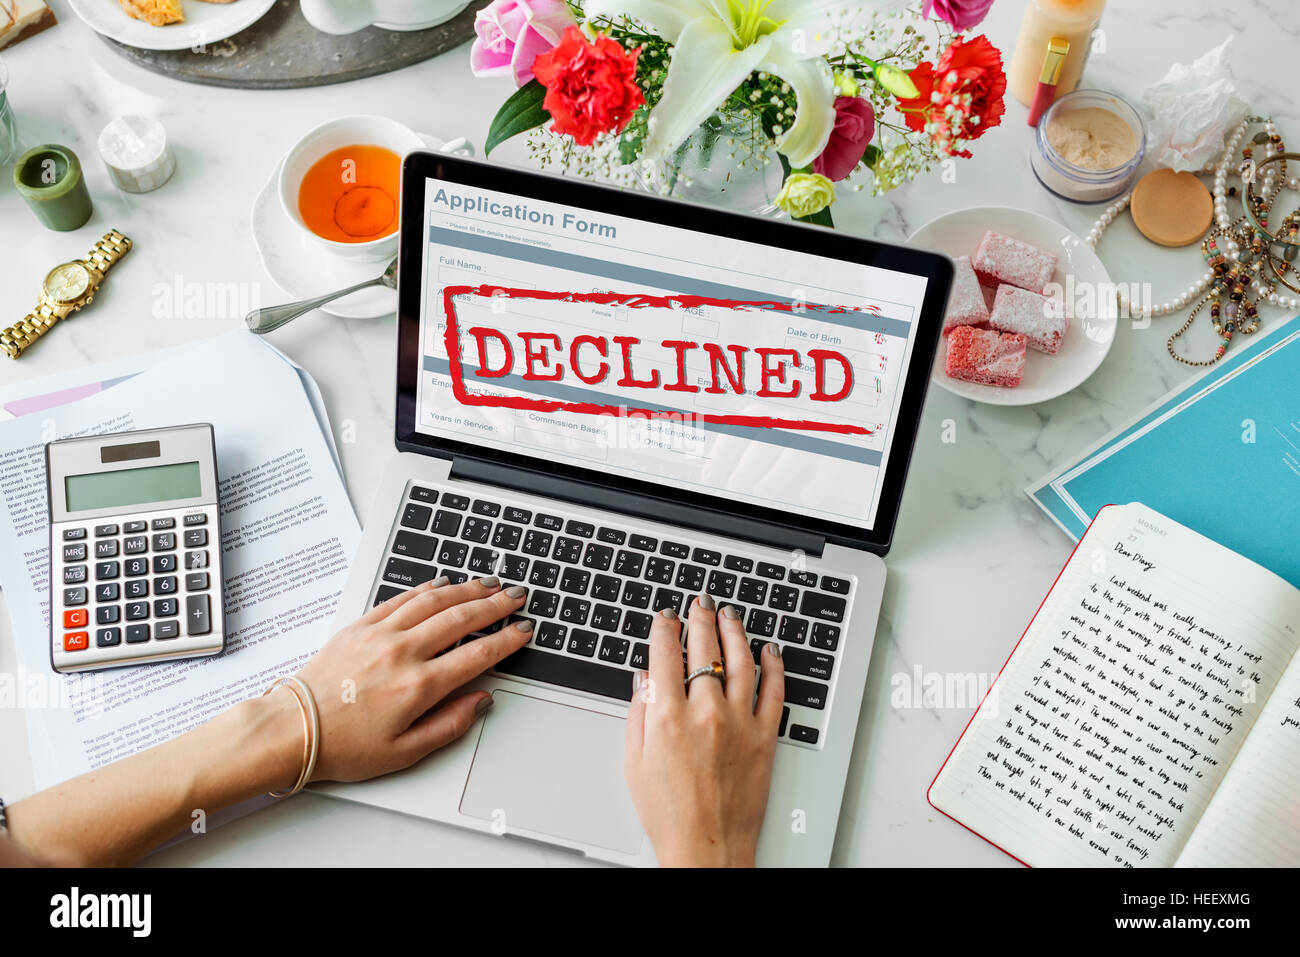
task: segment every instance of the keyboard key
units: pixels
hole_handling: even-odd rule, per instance
[[[545,557],[549,555],[551,543],[553,539],[552,535],[548,533],[529,530],[524,537],[522,551],[528,554],[539,557]]]
[[[172,517],[154,518],[151,522],[151,529],[154,531],[163,531],[175,528],[175,519]]]
[[[504,512],[504,520],[526,526],[532,519],[532,513],[527,510],[514,507],[507,507]]]
[[[85,544],[63,545],[62,555],[64,562],[76,562],[85,561],[87,557],[87,549]]]
[[[639,577],[645,562],[645,556],[631,551],[620,549],[617,555],[613,569],[617,574],[627,577]]]
[[[152,569],[154,574],[167,573],[177,570],[177,559],[175,554],[166,554],[155,556],[152,561]]]
[[[84,631],[79,631],[70,633],[64,634],[63,647],[65,651],[73,651],[84,650],[89,646],[88,632]]]
[[[560,566],[553,563],[539,561],[534,563],[532,572],[529,578],[529,584],[543,588],[555,588],[560,572]]]
[[[119,606],[115,605],[101,605],[96,608],[96,624],[101,625],[113,624],[119,621],[121,610]]]
[[[647,560],[644,578],[660,584],[668,584],[672,582],[676,563],[666,558],[652,557]]]
[[[183,531],[182,541],[185,548],[198,548],[206,546],[208,542],[207,530],[201,528]]]
[[[68,629],[85,627],[88,623],[87,609],[83,608],[65,610],[63,614],[63,628]]]
[[[785,734],[790,714],[790,710],[788,706],[783,706],[782,715],[778,732],[778,737],[784,736]]]
[[[434,516],[430,531],[445,537],[455,537],[459,532],[463,516],[455,512],[439,509]]]
[[[436,503],[438,498],[438,494],[435,490],[419,486],[412,486],[410,491],[409,498],[413,501],[431,505]]]
[[[680,615],[682,611],[682,607],[685,596],[682,592],[665,588],[660,588],[655,591],[651,609],[657,612],[666,608],[671,608]]]
[[[771,588],[768,606],[779,611],[793,611],[796,607],[798,599],[798,589],[775,583]]]
[[[184,516],[182,520],[183,526],[189,527],[205,525],[207,522],[207,514],[201,513],[191,513]],[[138,531],[143,531],[145,526],[143,522],[132,522],[126,524],[125,528],[127,532]],[[138,526],[138,528],[131,527]]]
[[[386,562],[383,577],[384,581],[408,587],[413,587],[438,577],[438,570],[434,566],[397,558],[390,558]]]
[[[829,576],[823,576],[821,580],[821,586],[823,590],[839,594],[847,594],[850,589],[850,582],[844,579],[836,578]]]
[[[65,566],[63,570],[63,584],[75,584],[87,581],[87,565],[77,565]]]
[[[527,610],[530,615],[546,618],[554,618],[559,607],[560,596],[554,592],[536,591],[532,595]]]
[[[808,629],[808,621],[804,619],[787,616],[782,617],[778,636],[783,643],[804,644]]]
[[[120,563],[117,561],[96,562],[95,569],[95,577],[97,581],[116,579],[120,576]]]
[[[748,574],[752,572],[754,563],[751,559],[741,557],[728,555],[724,561],[724,567],[732,571]]]
[[[747,633],[751,635],[760,635],[764,637],[771,637],[774,633],[777,620],[777,614],[758,608],[752,608],[746,626]]]
[[[684,559],[689,557],[690,551],[689,547],[684,544],[668,541],[663,541],[660,546],[660,553],[675,559]]]
[[[147,558],[129,558],[124,561],[123,566],[124,574],[129,577],[138,577],[147,574],[149,566]]]
[[[111,536],[115,536],[119,534],[119,526],[116,524],[104,524],[95,526],[94,533],[96,538]]]
[[[502,523],[497,525],[496,530],[492,538],[492,545],[507,551],[515,551],[518,547],[523,531],[520,526]]]
[[[451,541],[444,541],[438,552],[437,560],[441,564],[459,568],[464,566],[468,554],[469,546],[462,543]]]
[[[123,545],[123,555],[136,555],[145,554],[148,550],[148,540],[147,536],[142,535],[125,538]]]
[[[609,569],[613,561],[614,555],[614,549],[608,546],[590,542],[587,546],[582,559],[584,567],[605,571]]]
[[[759,562],[757,566],[757,574],[762,577],[777,580],[783,580],[785,576],[785,570],[779,565],[766,562]]]
[[[791,583],[807,587],[815,587],[818,579],[816,574],[807,571],[791,570],[789,573],[788,578]]]
[[[622,604],[638,608],[645,608],[649,606],[653,593],[653,586],[640,582],[629,582],[624,583],[622,599]]]
[[[472,548],[467,568],[471,573],[483,576],[496,574],[498,564],[501,559],[500,553],[487,548]]]
[[[654,538],[642,535],[634,534],[629,537],[629,545],[634,549],[642,551],[652,552],[656,550],[658,546],[658,540]]]
[[[402,530],[397,533],[394,539],[392,550],[394,554],[426,561],[432,560],[436,552],[437,538],[410,531]]]
[[[209,586],[209,577],[207,572],[194,572],[185,575],[185,587],[186,591],[193,591],[206,590]],[[388,589],[395,593],[397,589]]]
[[[593,657],[596,653],[599,636],[594,632],[578,629],[573,629],[570,634],[567,645],[567,651],[571,654],[580,655],[584,657]]]
[[[564,569],[563,575],[560,581],[560,590],[570,594],[585,595],[589,586],[592,573],[583,569],[569,567]]]
[[[799,610],[802,615],[820,618],[834,622],[843,622],[847,604],[846,599],[834,597],[811,591],[804,591]],[[827,579],[823,576],[823,587]]]
[[[375,598],[372,604],[372,608],[402,593],[406,590],[389,585],[381,585],[377,590]],[[187,588],[188,584],[189,575],[187,576]]]
[[[68,528],[63,531],[63,541],[71,541],[82,540],[86,538],[86,530],[83,526],[76,528]]]
[[[813,626],[810,642],[811,646],[819,649],[832,652],[836,650],[840,635],[840,627],[820,622],[815,622]]]
[[[173,597],[156,599],[153,604],[153,613],[155,618],[164,618],[176,616],[179,608],[177,599]]]
[[[466,573],[453,568],[442,568],[439,573],[438,577],[446,577],[450,585],[461,584],[467,581],[469,577]]]
[[[106,582],[96,586],[95,591],[95,600],[100,603],[116,601],[119,597],[120,587],[117,582]],[[132,589],[128,588],[127,593],[127,597],[139,597],[132,594]],[[137,582],[129,582],[128,585],[133,585]]]
[[[625,613],[622,627],[621,634],[635,638],[648,638],[653,620],[653,615],[630,610]]]
[[[153,587],[156,594],[162,595],[175,593],[177,588],[177,576],[164,576],[153,579]]]
[[[632,672],[623,668],[618,668],[566,655],[556,655],[526,647],[511,655],[497,665],[495,670],[503,674],[527,678],[576,690],[628,701],[632,699]]]
[[[746,577],[742,579],[737,595],[737,599],[742,602],[759,605],[763,604],[766,600],[768,587],[767,583],[758,579]]]
[[[487,519],[471,516],[465,520],[461,537],[465,540],[481,544],[486,543],[491,535],[493,523]]]
[[[428,528],[433,511],[430,507],[409,502],[404,509],[400,524],[405,527],[423,531]]]
[[[573,597],[565,597],[559,610],[559,618],[566,623],[577,625],[586,624],[592,602],[579,598]]]
[[[529,568],[529,559],[516,555],[507,555],[503,558],[501,569],[498,574],[503,578],[518,581],[524,580]]]
[[[591,523],[570,519],[565,526],[565,531],[567,534],[584,538],[591,538],[595,533],[595,526]]]
[[[621,621],[622,610],[615,606],[601,603],[594,606],[590,623],[592,627],[602,631],[617,632]]]
[[[737,575],[731,573],[718,570],[710,572],[706,586],[707,593],[716,597],[729,598],[733,596],[737,580]]]
[[[465,511],[469,507],[470,501],[468,497],[462,495],[450,493],[444,493],[441,498],[441,504],[449,508],[461,511]]]
[[[206,550],[187,551],[184,556],[184,566],[186,570],[196,570],[208,567],[209,555]]]
[[[159,640],[164,640],[176,638],[179,634],[179,621],[175,619],[160,621],[155,623],[155,637]]]
[[[719,612],[722,612],[725,608],[730,607],[735,608],[737,613],[737,620],[744,621],[746,610],[743,606],[737,605],[731,602],[724,601],[717,603]]]
[[[537,645],[559,651],[564,649],[567,639],[568,626],[553,622],[543,622],[538,629],[536,640]]]
[[[87,601],[87,589],[83,587],[64,588],[63,595],[63,604],[66,606],[85,605]]]
[[[648,660],[649,647],[648,643],[639,642],[633,646],[631,659],[629,663],[632,668],[640,670],[647,670],[649,666],[649,658]]]
[[[149,616],[149,605],[147,601],[136,601],[134,602],[128,602],[125,607],[125,619],[129,621],[147,619]]]
[[[615,545],[622,545],[626,540],[626,533],[620,530],[605,527],[601,527],[596,534],[597,539],[602,542]]]
[[[791,740],[814,744],[817,742],[819,735],[819,730],[815,728],[811,728],[795,724],[791,726],[789,736]]]
[[[597,600],[617,603],[622,585],[620,579],[607,575],[595,575],[590,597]]]
[[[120,644],[121,640],[121,630],[117,627],[111,627],[107,628],[101,628],[96,631],[96,644],[100,647],[112,647]]]
[[[146,623],[129,625],[125,628],[125,638],[127,643],[140,643],[147,642],[150,638],[150,626]]]
[[[793,677],[787,675],[784,682],[785,695],[784,700],[788,703],[813,708],[820,710],[825,708],[828,692],[828,686],[819,682]]]
[[[549,531],[560,531],[564,524],[563,519],[558,516],[542,513],[538,513],[534,519],[534,525],[539,528]]]
[[[500,514],[502,508],[499,504],[485,500],[475,500],[472,507],[471,511],[478,515],[488,516],[494,518]]]
[[[820,652],[799,648],[783,648],[783,661],[786,674],[795,674],[829,681],[835,660],[830,656]]]
[[[95,557],[100,559],[111,558],[117,556],[119,547],[117,539],[110,539],[95,542]]]
[[[208,595],[204,594],[186,596],[186,635],[202,635],[207,634],[211,631],[210,618],[210,603]]]
[[[675,583],[677,587],[693,593],[699,592],[703,590],[705,582],[706,571],[703,567],[686,563],[682,563],[679,567]]]
[[[599,652],[599,659],[604,662],[621,665],[626,661],[630,645],[630,640],[608,636],[602,640]]]
[[[582,540],[561,536],[556,541],[552,556],[556,560],[566,564],[578,564],[582,551]]]
[[[721,553],[716,551],[699,548],[695,548],[692,553],[692,560],[705,565],[715,566],[719,565],[721,558]]]
[[[168,532],[154,534],[152,537],[152,547],[154,551],[169,551],[176,549],[176,538],[175,533]]]

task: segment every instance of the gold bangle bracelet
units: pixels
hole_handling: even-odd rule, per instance
[[[278,679],[264,692],[264,696],[269,694],[281,685],[287,685],[299,704],[303,724],[304,742],[302,766],[298,779],[292,788],[286,791],[273,791],[267,792],[271,797],[282,798],[298,793],[310,780],[313,775],[319,751],[320,725],[318,708],[309,687],[298,676],[287,676]]]

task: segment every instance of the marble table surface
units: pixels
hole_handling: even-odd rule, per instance
[[[0,384],[218,334],[240,323],[239,314],[156,318],[153,305],[160,283],[242,283],[266,304],[284,298],[263,269],[250,235],[250,207],[280,156],[303,131],[340,114],[382,112],[426,133],[483,141],[491,114],[510,90],[508,81],[474,80],[468,72],[468,46],[392,74],[335,86],[293,91],[243,91],[186,85],[137,69],[107,48],[62,0],[51,0],[61,25],[4,53],[23,143],[59,142],[82,155],[97,211],[88,225],[68,235],[38,227],[4,175],[0,188],[0,316],[13,321],[33,307],[40,279],[53,264],[82,255],[108,227],[120,228],[136,240],[129,262],[112,275],[92,308],[59,328],[19,363],[2,360]],[[1122,423],[1190,375],[1164,352],[1171,318],[1144,329],[1122,321],[1113,350],[1101,369],[1072,393],[1038,406],[1011,409],[975,404],[934,388],[928,397],[893,548],[887,558],[889,577],[834,853],[834,864],[1016,866],[1013,861],[928,807],[925,789],[978,701],[963,693],[934,703],[916,700],[911,688],[926,676],[937,675],[956,687],[984,687],[1004,661],[1072,547],[1024,495],[1024,486]],[[220,828],[152,858],[165,864],[433,865],[571,864],[574,858],[308,794]],[[1136,97],[1174,62],[1188,62],[1236,29],[1234,64],[1240,88],[1256,112],[1273,114],[1284,136],[1300,136],[1299,108],[1282,81],[1298,38],[1282,0],[1252,0],[1227,15],[1208,0],[1112,3],[1084,83]],[[362,522],[391,447],[393,319],[342,320],[317,312],[273,334],[273,342],[312,373],[323,392],[338,439],[350,492]],[[1037,185],[1026,163],[1032,139],[1023,108],[1011,101],[1004,123],[975,144],[975,159],[957,164],[954,182],[926,177],[879,200],[855,195],[835,207],[842,230],[896,241],[944,211],[996,203],[1034,210],[1086,234],[1098,210],[1058,201]],[[152,195],[119,194],[94,156],[97,133],[114,115],[156,114],[167,127],[180,166],[173,181]],[[1173,297],[1203,269],[1195,249],[1164,250],[1143,241],[1126,216],[1113,225],[1098,248],[1115,281],[1150,281],[1158,301]],[[0,793],[11,802],[32,789],[23,713],[0,708]],[[998,0],[983,29],[1009,54],[1023,5],[1019,0]],[[0,614],[0,669],[14,670],[11,621]],[[525,162],[525,150],[510,143],[499,152],[503,161]],[[1266,322],[1284,318],[1269,308]]]

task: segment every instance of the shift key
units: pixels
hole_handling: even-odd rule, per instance
[[[209,595],[204,594],[186,596],[186,635],[204,635],[211,632]]]

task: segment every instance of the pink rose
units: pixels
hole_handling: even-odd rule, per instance
[[[939,19],[948,22],[956,31],[964,31],[978,25],[985,17],[994,0],[925,0],[922,9],[923,16],[930,17],[933,11]]]
[[[847,178],[862,159],[875,133],[874,111],[870,101],[854,97],[838,97],[835,102],[836,118],[832,132],[824,151],[813,163],[813,172],[821,174],[835,182]]]
[[[562,0],[494,0],[491,4],[476,14],[475,23],[476,38],[471,49],[471,70],[477,77],[512,75],[517,87],[522,87],[534,78],[532,67],[536,58],[552,49],[560,40],[566,28],[577,23],[567,4]]]

